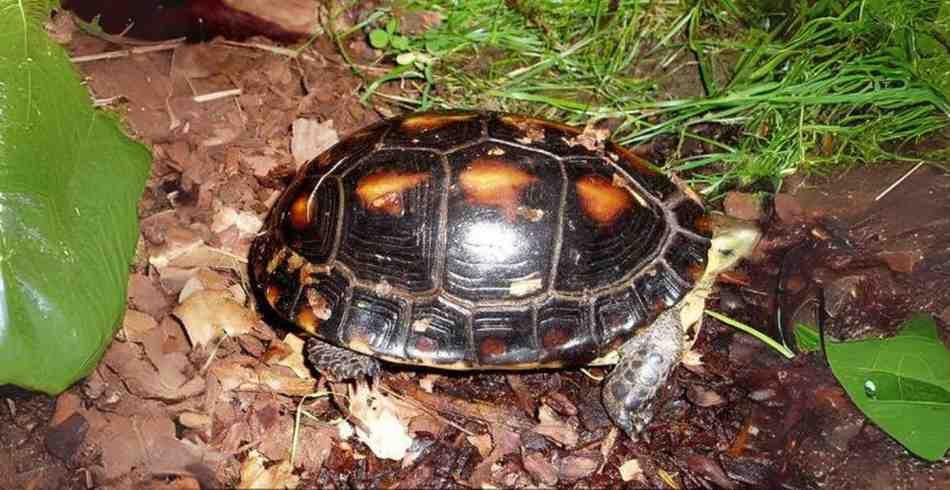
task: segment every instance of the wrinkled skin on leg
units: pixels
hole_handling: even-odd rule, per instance
[[[332,382],[341,382],[349,380],[361,380],[365,377],[375,378],[379,372],[379,364],[377,360],[369,356],[355,352],[351,350],[339,347],[318,339],[309,338],[306,345],[307,356],[318,372]]]
[[[623,429],[627,435],[633,439],[649,423],[653,416],[656,395],[682,357],[684,349],[684,340],[683,329],[680,323],[680,307],[677,306],[661,314],[655,322],[622,345],[620,349],[620,361],[606,378],[602,388],[602,400],[608,415],[616,425]]]

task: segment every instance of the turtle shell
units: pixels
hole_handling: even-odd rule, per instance
[[[688,293],[703,271],[710,242],[708,220],[692,192],[669,179],[633,152],[574,128],[524,116],[485,112],[417,113],[380,122],[349,136],[304,166],[274,206],[251,250],[249,267],[255,294],[272,314],[328,342],[390,361],[455,369],[522,368],[584,364],[612,350]]]

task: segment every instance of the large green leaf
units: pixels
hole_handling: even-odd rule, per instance
[[[950,446],[950,353],[938,338],[934,319],[925,315],[916,315],[905,322],[894,337],[845,342],[830,342],[826,344],[827,356],[834,374],[857,406],[866,416],[915,454],[931,461],[942,458]],[[818,335],[805,325],[798,325],[795,334],[807,339]]]
[[[88,96],[63,49],[49,40],[42,26],[49,13],[48,1],[0,0],[0,384],[10,383],[51,393],[59,392],[90,371],[102,355],[123,315],[129,264],[138,235],[136,208],[150,164],[150,154],[144,147],[126,138],[113,118],[92,108]]]

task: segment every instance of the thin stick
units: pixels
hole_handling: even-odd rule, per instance
[[[223,40],[215,41],[215,44],[222,44],[230,46],[255,49],[269,52],[291,58],[296,58],[300,57],[312,61],[317,61],[314,57],[304,53],[299,53],[295,50],[286,48],[258,43],[247,43],[235,41]]]
[[[238,88],[236,89],[232,89],[200,95],[192,97],[195,102],[200,103],[208,102],[234,96],[238,96],[242,94],[242,89]]]
[[[877,201],[881,199],[895,188],[905,180],[920,167],[925,163],[923,160],[916,165],[896,181],[878,195],[874,200]]]
[[[105,52],[97,54],[91,55],[72,57],[69,59],[74,63],[81,63],[100,60],[120,58],[127,57],[132,55],[173,49],[182,44],[183,38],[175,41],[152,45],[135,47],[121,50]]]

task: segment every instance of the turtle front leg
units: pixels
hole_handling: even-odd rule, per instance
[[[602,401],[610,418],[632,439],[636,439],[639,432],[651,421],[654,411],[655,396],[660,388],[664,385],[672,371],[681,360],[684,348],[684,331],[681,325],[680,312],[682,304],[663,312],[651,326],[645,328],[622,345],[620,349],[620,360],[606,379],[602,388]]]
[[[379,372],[379,364],[377,360],[371,357],[345,348],[339,347],[318,339],[310,338],[306,344],[307,356],[316,370],[332,382],[341,382],[349,380],[361,380],[364,376],[374,379]]]

